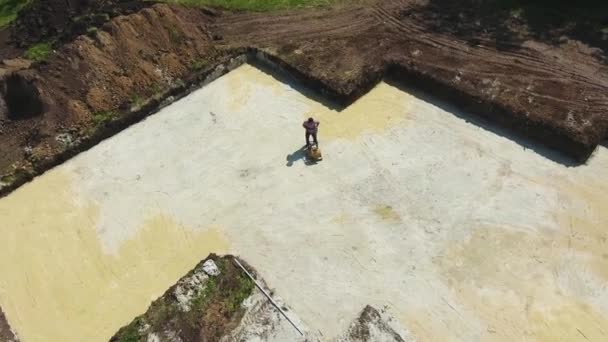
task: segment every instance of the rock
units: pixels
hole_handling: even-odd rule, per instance
[[[200,269],[193,273],[190,277],[186,277],[180,280],[175,288],[174,293],[179,308],[184,312],[190,311],[190,304],[193,299],[203,290],[206,283],[209,278],[203,269],[201,272]]]
[[[32,63],[30,60],[21,58],[16,58],[14,59],[6,59],[1,62],[7,67],[7,68],[12,70],[13,71],[24,69],[26,69],[30,67]]]
[[[203,269],[205,272],[206,273],[211,276],[216,276],[220,274],[220,271],[217,266],[213,260],[209,259],[203,265]]]
[[[62,133],[55,136],[55,140],[60,143],[65,147],[69,147],[70,146],[74,143],[74,139],[72,135],[68,133]]]

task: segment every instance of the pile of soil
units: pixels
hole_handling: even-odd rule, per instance
[[[0,309],[0,341],[7,342],[17,342],[19,341],[17,337],[15,336],[7,322],[4,314],[1,308]]]
[[[0,155],[0,176],[19,170],[27,170],[21,173],[30,176],[47,169],[59,154],[80,144],[83,139],[106,127],[109,122],[120,118],[120,114],[140,105],[147,99],[181,82],[195,71],[213,63],[217,55],[211,44],[211,38],[206,24],[212,19],[205,11],[186,8],[156,5],[127,16],[119,16],[101,26],[92,34],[82,35],[58,48],[45,62],[28,69],[5,73],[0,79],[0,87],[6,100],[16,84],[21,88],[11,93],[27,90],[22,97],[31,99],[28,103],[42,101],[44,110],[39,115],[10,111],[4,100],[0,102],[0,145],[3,151]]]
[[[12,41],[17,47],[25,47],[40,41],[57,41],[66,42],[77,36],[103,24],[116,16],[134,13],[149,5],[149,2],[133,0],[37,0],[25,9],[21,11],[10,29]]]
[[[118,331],[110,340],[111,342],[132,341],[197,341],[216,342],[236,328],[239,324],[245,311],[241,304],[254,292],[254,283],[241,269],[234,265],[232,256],[219,257],[213,254],[206,259],[202,261],[191,271],[170,288],[159,298],[152,303],[146,312]],[[203,265],[208,260],[212,260],[221,272],[217,275],[207,275]]]

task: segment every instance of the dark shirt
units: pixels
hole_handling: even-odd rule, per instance
[[[319,121],[318,123],[318,121],[308,122],[310,121],[305,121],[303,124],[304,128],[305,128],[307,133],[309,133],[313,134],[318,132]]]

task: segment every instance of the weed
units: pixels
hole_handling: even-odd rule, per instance
[[[96,27],[90,27],[86,29],[86,34],[91,37],[94,37],[98,31],[98,28]]]
[[[106,22],[110,20],[110,15],[106,13],[98,13],[94,15],[94,19],[98,22]]]
[[[118,113],[114,111],[100,111],[102,112],[97,112],[93,113],[93,121],[95,125],[95,127],[97,127],[105,125],[113,120],[118,117]]]
[[[204,286],[205,286],[196,297],[192,300],[191,305],[192,311],[197,312],[202,312],[205,308],[208,303],[210,298],[215,295],[218,288],[217,279],[211,276],[208,280]]]
[[[144,103],[145,101],[143,97],[137,94],[136,94],[131,97],[130,102],[133,108],[140,108]]]
[[[231,314],[237,311],[240,307],[243,301],[249,297],[253,291],[254,285],[253,281],[250,278],[243,274],[238,276],[238,285],[234,292],[230,294],[227,301],[226,306],[228,310]]]
[[[134,322],[126,327],[120,335],[118,342],[138,342],[140,339],[138,326],[137,321]]]
[[[190,70],[195,71],[199,71],[205,68],[210,63],[205,59],[195,59],[190,65]]]
[[[0,177],[0,184],[10,184],[17,180],[15,179],[17,178],[14,174],[11,174],[7,175]]]
[[[41,42],[31,46],[24,54],[25,58],[26,58],[34,62],[38,62],[45,61],[49,57],[52,52],[52,42]]]
[[[159,83],[154,83],[149,89],[150,93],[154,95],[156,95],[161,94],[164,90],[164,86]]]
[[[180,44],[182,41],[183,43],[184,38],[183,34],[176,28],[174,27],[169,27],[168,29],[169,33],[169,37],[172,43],[175,44]]]
[[[18,13],[28,5],[32,0],[0,0],[0,29],[3,28],[16,19]]]

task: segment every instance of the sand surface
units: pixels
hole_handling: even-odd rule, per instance
[[[570,168],[523,147],[511,139],[489,131],[384,82],[345,111],[334,112],[257,69],[246,65],[47,173],[0,200],[0,305],[22,341],[105,341],[124,324],[145,311],[149,303],[210,252],[238,254],[254,266],[308,327],[328,340],[344,332],[364,306],[387,307],[419,341],[608,341],[608,151],[601,147],[586,165]],[[301,122],[311,114],[321,120],[320,135],[324,161],[316,165],[306,165],[301,149],[304,138]]]

